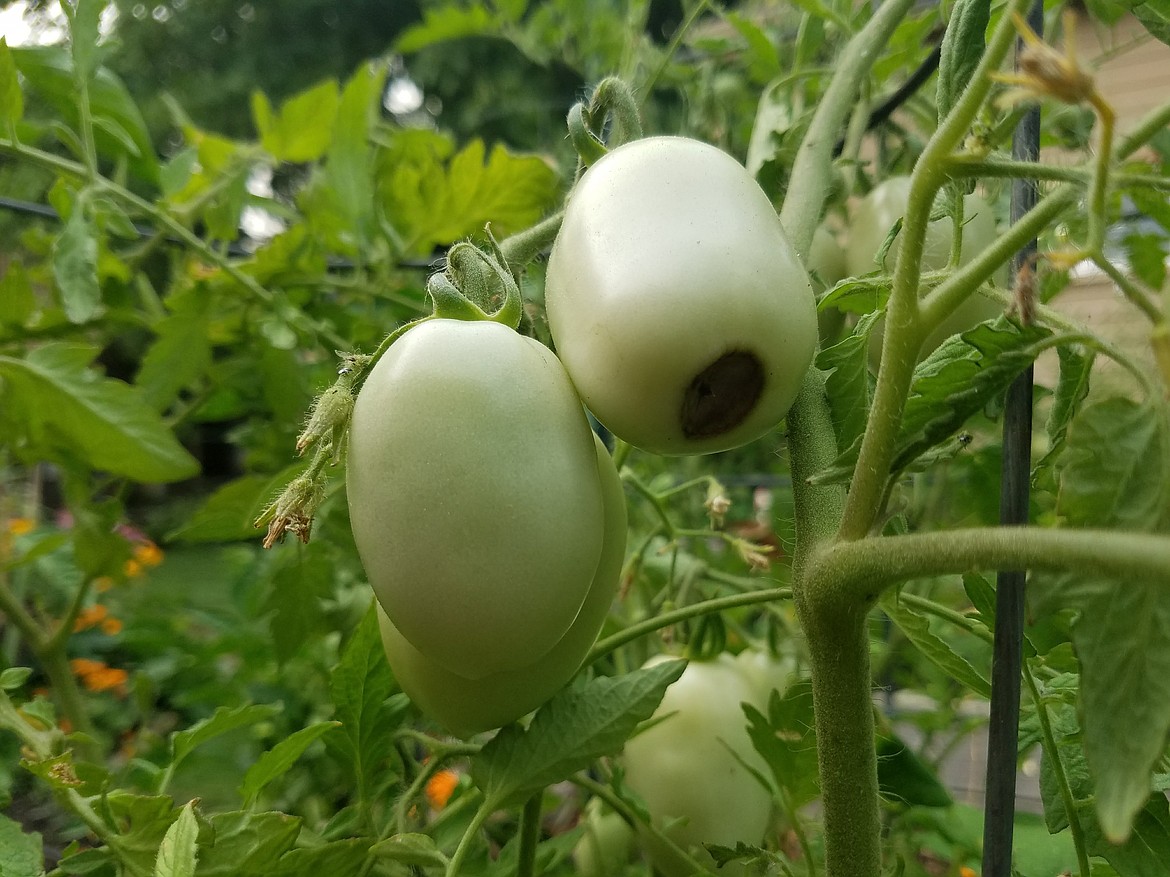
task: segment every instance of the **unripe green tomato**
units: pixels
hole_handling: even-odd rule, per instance
[[[388,660],[398,684],[420,710],[458,736],[465,737],[510,723],[540,706],[571,679],[595,641],[617,592],[625,553],[627,517],[622,483],[609,454],[600,440],[595,438],[597,466],[602,488],[605,517],[604,538],[600,559],[587,598],[568,631],[547,654],[528,666],[471,679],[450,672],[423,655],[405,639],[379,606],[380,631]]]
[[[361,559],[379,602],[402,635],[423,655],[451,672],[472,680],[529,666],[551,650],[570,628],[591,588],[601,553],[605,519],[594,441],[578,397],[558,360],[548,349],[500,324],[438,319],[411,328],[387,350],[368,375],[354,406],[347,463],[347,486],[352,529]]]
[[[630,857],[634,839],[634,830],[619,814],[605,807],[599,798],[591,798],[583,812],[584,833],[573,850],[572,857],[576,873],[580,877],[615,877],[622,874]]]
[[[767,705],[774,690],[783,695],[794,678],[796,670],[795,663],[791,658],[779,657],[764,649],[748,648],[736,655],[734,661],[742,676],[749,686],[753,693],[752,705],[766,714]]]
[[[816,340],[816,316],[810,282],[765,193],[737,161],[714,147],[681,137],[654,137],[621,145],[588,169],[572,193],[547,268],[545,295],[549,325],[558,353],[583,399],[600,421],[616,435],[638,447],[661,454],[707,453],[737,447],[761,436],[785,418],[811,360]]]
[[[683,817],[686,821],[668,828],[667,833],[681,848],[689,849],[700,862],[710,862],[710,856],[698,844],[711,843],[734,847],[737,842],[759,845],[772,817],[772,797],[744,766],[744,762],[766,777],[770,771],[751,743],[741,703],[747,702],[759,708],[758,689],[748,682],[736,661],[725,653],[712,661],[690,661],[680,678],[670,686],[651,720],[663,719],[627,742],[622,759],[628,787],[644,801],[655,825],[664,826]],[[644,842],[652,862],[666,877],[688,877],[692,873],[676,855],[647,836]],[[658,656],[647,662],[648,666],[670,658]]]
[[[815,272],[828,291],[847,275],[845,264],[845,252],[835,235],[823,224],[815,230],[806,263],[809,273]],[[822,346],[827,346],[836,342],[844,324],[845,314],[839,310],[831,307],[817,312],[818,330]]]
[[[851,214],[849,240],[846,250],[846,266],[851,277],[866,274],[878,269],[874,259],[894,223],[904,216],[909,201],[910,177],[890,177],[878,185],[859,203]],[[968,194],[964,199],[961,264],[966,264],[988,246],[996,237],[995,219],[990,204],[977,194]],[[981,295],[973,294],[940,324],[923,343],[920,356],[925,357],[946,339],[1000,313],[1003,308]],[[952,220],[945,218],[930,223],[927,229],[921,265],[921,271],[937,271],[945,269],[949,261],[952,236]],[[880,357],[883,320],[871,332],[870,357],[875,368]],[[895,238],[886,256],[885,267],[892,272],[901,244],[901,231]]]

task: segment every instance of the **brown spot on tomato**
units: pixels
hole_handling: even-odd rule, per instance
[[[763,391],[765,380],[763,365],[755,354],[744,351],[732,351],[722,355],[696,375],[685,392],[680,414],[683,436],[692,439],[715,437],[733,429],[743,422],[755,407]]]

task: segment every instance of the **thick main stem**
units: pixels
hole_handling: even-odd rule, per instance
[[[808,641],[813,683],[814,716],[823,814],[826,874],[865,877],[881,873],[879,796],[869,654],[868,603],[817,600],[809,588],[797,597],[797,607]]]

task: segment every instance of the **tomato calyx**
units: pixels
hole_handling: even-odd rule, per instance
[[[606,154],[609,149],[642,137],[643,133],[637,102],[629,85],[617,77],[608,77],[598,84],[588,102],[579,102],[572,107],[567,118],[569,137],[580,159],[579,174]],[[608,139],[604,136],[606,122],[613,119]]]
[[[522,301],[518,281],[509,268],[507,261],[489,230],[492,252],[487,252],[468,242],[459,242],[452,246],[448,253],[444,270],[433,275],[428,279],[426,290],[432,301],[433,317],[462,320],[483,320],[501,323],[513,329],[518,328],[522,314]]]

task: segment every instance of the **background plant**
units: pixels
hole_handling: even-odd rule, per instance
[[[1030,236],[1098,262],[1149,315],[1151,345],[1165,344],[1164,237],[1123,231],[1124,274],[1103,241],[1125,195],[1165,229],[1165,108],[1100,149],[1103,96],[1084,90],[1044,133],[1081,150],[1079,166],[1022,168],[1001,155],[1016,115],[986,74],[1001,66],[1016,31],[997,6],[986,49],[976,3],[910,12],[891,2],[877,14],[842,3],[778,9],[687,4],[676,16],[654,4],[599,5],[584,22],[573,3],[428,4],[384,58],[273,94],[238,90],[217,127],[191,94],[169,103],[132,91],[133,25],[121,46],[97,37],[102,2],[70,4],[68,47],[0,49],[0,176],[9,192],[51,205],[58,218],[8,223],[0,301],[1,609],[4,615],[0,845],[4,873],[440,873],[570,873],[580,800],[597,795],[636,822],[641,810],[611,758],[679,670],[633,671],[665,646],[765,646],[792,658],[803,681],[751,718],[780,813],[762,850],[722,851],[783,873],[925,873],[931,851],[954,872],[977,861],[978,836],[932,774],[872,713],[869,653],[874,648],[881,678],[927,693],[937,706],[919,720],[928,736],[949,734],[964,697],[986,694],[993,589],[977,570],[1034,568],[1020,753],[1041,747],[1046,827],[1072,840],[1056,867],[1151,875],[1167,862],[1165,674],[1170,466],[1165,377],[1047,309],[1067,278],[1064,263],[1039,262],[1034,289],[1018,287],[1036,322],[983,325],[915,368],[916,342],[942,314],[986,282]],[[740,156],[770,194],[802,253],[822,215],[844,216],[846,197],[895,172],[913,170],[914,184],[894,274],[842,281],[820,303],[859,316],[852,333],[825,347],[782,434],[716,457],[666,461],[623,449],[632,525],[623,593],[581,682],[532,720],[485,741],[457,742],[436,734],[401,695],[383,659],[338,480],[325,487],[309,541],[262,551],[252,520],[304,466],[291,452],[314,394],[334,381],[338,351],[373,351],[395,325],[424,313],[426,266],[435,251],[490,228],[505,241],[556,210],[576,165],[560,127],[576,88],[613,72],[634,86],[648,131],[695,134]],[[956,273],[918,276],[915,253],[940,190],[1023,175],[1043,181],[1041,206]],[[1057,382],[1036,392],[1046,411],[1033,478],[1032,519],[1053,527],[993,532],[999,448],[994,425],[1003,388],[1026,363],[1053,347],[1060,356]],[[486,46],[505,47],[515,62],[485,71],[466,108],[400,119],[383,111],[387,81],[408,69],[430,94],[445,94],[437,70],[466,63]],[[953,30],[939,75],[868,134],[871,112],[924,62],[945,17]],[[513,117],[505,84],[535,70],[556,105]],[[873,385],[866,368],[868,313],[888,301],[885,362]],[[531,331],[543,337],[540,262],[522,275]],[[241,240],[240,225],[260,207],[282,223],[271,239]],[[1094,365],[1116,359],[1133,380],[1099,389]],[[453,764],[461,777],[441,806],[427,790]],[[1016,862],[1023,874],[1055,873],[1052,862]],[[1059,81],[1028,86],[1051,106]],[[721,523],[708,516],[717,496],[730,499]],[[1095,3],[1105,21],[1123,7]],[[803,807],[823,795],[823,818]]]

